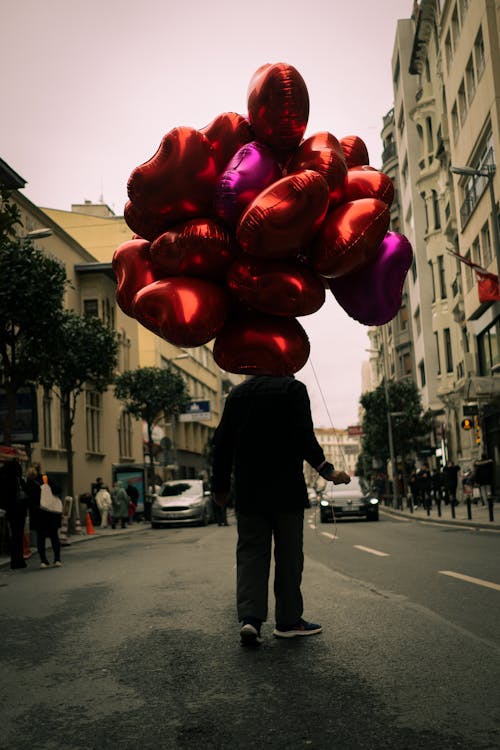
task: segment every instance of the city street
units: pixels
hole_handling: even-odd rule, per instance
[[[231,515],[231,527],[150,529],[145,525],[113,535],[98,534],[63,550],[63,568],[39,570],[35,555],[26,571],[0,570],[2,750],[91,750],[99,748],[174,750],[285,748],[312,748],[316,750],[498,750],[500,743],[499,681],[500,675],[500,532],[443,526],[382,514],[378,524],[355,520],[321,525],[315,508],[306,511],[304,595],[305,617],[322,623],[325,632],[315,637],[283,641],[272,638],[273,609],[263,629],[264,642],[258,650],[240,648],[234,602],[236,529]]]

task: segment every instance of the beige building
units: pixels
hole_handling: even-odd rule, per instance
[[[360,452],[360,436],[358,427],[346,428],[348,429],[324,428],[315,428],[314,432],[318,441],[323,449],[326,459],[334,465],[336,469],[348,472],[351,476],[355,474],[356,463]],[[323,487],[326,483],[312,467],[308,463],[304,463],[304,472],[307,485],[319,489]]]
[[[393,207],[392,226],[408,236],[415,251],[415,261],[406,281],[407,309],[401,308],[409,321],[407,342],[401,339],[400,315],[386,327],[370,330],[371,350],[370,379],[413,377],[421,392],[423,405],[435,414],[435,428],[431,440],[443,462],[449,456],[466,468],[484,451],[493,458],[500,472],[500,302],[480,302],[475,272],[452,256],[454,251],[496,275],[499,269],[498,212],[496,199],[500,186],[495,164],[500,153],[499,116],[500,68],[499,41],[500,6],[492,0],[421,0],[415,3],[413,17],[398,22],[392,61],[394,88],[394,108],[384,119],[382,134],[384,145],[383,169],[396,178],[398,200]],[[463,431],[462,419],[473,415],[478,430]],[[407,355],[406,365],[401,359],[400,353]]]
[[[222,413],[224,397],[232,385],[240,381],[241,377],[222,372],[212,358],[211,343],[200,347],[183,349],[168,343],[129,318],[129,325],[134,327],[138,338],[139,366],[170,366],[184,377],[195,407],[179,418],[157,426],[154,433],[156,447],[155,464],[156,475],[162,480],[174,477],[184,478],[205,475],[207,466],[204,451]],[[71,211],[44,209],[49,216],[102,263],[110,264],[115,250],[124,242],[131,239],[133,234],[122,217],[115,216],[108,206],[87,201],[83,204],[73,204]],[[197,404],[203,408],[196,409]]]
[[[2,161],[0,167],[0,182],[11,190],[10,198],[19,208],[23,228],[19,233],[33,233],[35,246],[40,250],[57,258],[63,263],[70,283],[66,290],[65,307],[83,315],[96,313],[109,327],[118,330],[120,340],[118,372],[139,366],[137,326],[121,312],[115,303],[115,281],[109,264],[103,264],[49,215],[29,201],[20,191],[26,182]],[[78,400],[73,436],[74,468],[74,490],[76,496],[88,491],[98,475],[110,485],[117,467],[143,464],[141,431],[123,411],[123,407],[114,399],[112,387],[104,394],[96,393],[90,383]],[[37,390],[38,438],[31,446],[31,459],[41,463],[43,469],[61,484],[64,495],[67,491],[67,461],[62,426],[60,403],[54,391]]]

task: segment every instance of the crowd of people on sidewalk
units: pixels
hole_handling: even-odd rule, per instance
[[[40,568],[62,567],[60,530],[63,516],[62,489],[54,478],[47,475],[38,463],[31,464],[24,473],[19,452],[15,447],[0,445],[0,506],[7,523],[7,546],[10,556],[10,568],[14,570],[26,568],[31,552],[30,545],[31,533],[35,536]],[[130,481],[125,489],[123,481],[115,481],[111,492],[101,478],[97,478],[90,491],[80,496],[79,501],[91,516],[94,524],[103,528],[125,528],[135,520],[139,495],[137,488]],[[52,553],[52,563],[47,552],[47,541],[49,541]]]
[[[494,471],[493,461],[484,452],[480,459],[476,460],[471,468],[462,471],[461,467],[450,459],[443,467],[437,466],[431,469],[426,461],[419,467],[413,466],[405,478],[402,472],[398,472],[396,479],[396,491],[400,497],[406,495],[415,508],[421,507],[427,509],[435,505],[442,504],[456,506],[462,501],[469,500],[484,507],[488,506],[488,501],[493,499]],[[372,489],[382,501],[386,490],[386,480],[383,474],[379,473],[372,477]]]

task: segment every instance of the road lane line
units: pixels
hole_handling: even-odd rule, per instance
[[[316,528],[316,526],[314,524],[310,523],[309,524],[309,528],[313,530],[317,529]]]
[[[451,571],[444,571],[442,570],[438,573],[445,575],[478,585],[500,591],[500,585],[492,582],[480,579]]]
[[[328,538],[333,540],[338,538],[337,535],[328,533],[329,532],[320,532],[322,535]]]
[[[390,556],[389,554],[384,552],[360,545],[353,545],[355,548],[381,557]]]

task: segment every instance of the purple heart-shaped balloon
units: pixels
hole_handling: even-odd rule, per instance
[[[394,318],[401,307],[403,287],[406,275],[412,263],[413,255],[411,244],[404,235],[388,232],[381,244],[374,259],[353,273],[341,277],[328,280],[330,288],[337,301],[350,317],[367,326],[384,325]]]
[[[215,209],[218,216],[228,224],[236,224],[242,213],[258,194],[267,187],[282,177],[282,173],[277,161],[269,148],[259,142],[253,141],[242,146],[231,159],[222,175],[218,179],[215,192]]]

